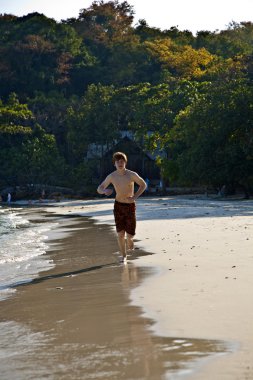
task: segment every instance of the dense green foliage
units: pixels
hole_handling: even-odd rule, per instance
[[[12,185],[32,183],[47,183],[54,179],[58,180],[63,172],[64,161],[59,154],[54,135],[48,134],[36,123],[32,114],[25,105],[20,104],[16,96],[12,94],[9,98],[6,104],[0,103],[0,149],[1,175],[0,179],[1,183]]]
[[[93,165],[84,160],[90,143],[95,143],[109,147],[122,130],[132,130],[138,141],[152,151],[163,150],[163,155],[157,157],[157,162],[161,167],[161,175],[171,185],[200,185],[220,187],[224,185],[234,189],[240,185],[248,194],[253,188],[253,24],[244,20],[239,24],[231,23],[227,29],[219,32],[199,31],[195,37],[190,31],[181,31],[173,26],[165,30],[149,27],[144,19],[133,27],[134,8],[125,1],[114,0],[106,2],[95,0],[89,8],[80,10],[79,17],[57,22],[41,14],[34,13],[21,17],[0,14],[0,186],[40,183],[72,187],[79,189],[92,183]]]

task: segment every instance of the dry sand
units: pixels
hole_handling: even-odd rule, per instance
[[[155,334],[164,337],[177,337],[178,340],[193,339],[222,340],[228,343],[231,352],[207,362],[201,368],[194,366],[199,370],[186,378],[197,380],[219,379],[234,380],[253,380],[253,335],[252,331],[253,309],[253,278],[252,274],[253,258],[253,201],[222,201],[211,199],[200,199],[179,197],[143,198],[138,199],[137,210],[138,221],[136,246],[154,254],[143,257],[135,262],[136,267],[153,269],[153,275],[148,277],[130,292],[131,304],[142,307],[145,317],[153,319],[155,323],[150,327]],[[92,216],[98,223],[113,225],[112,212],[112,200],[102,199],[98,200],[66,203],[61,205],[60,212],[67,214],[76,214]]]

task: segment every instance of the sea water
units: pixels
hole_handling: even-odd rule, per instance
[[[28,220],[27,216],[27,209],[17,209],[5,208],[0,206],[0,301],[9,297],[15,292],[18,285],[29,282],[33,279],[38,276],[39,272],[47,270],[54,266],[53,262],[45,255],[47,248],[47,233],[52,227],[52,222],[40,222]]]

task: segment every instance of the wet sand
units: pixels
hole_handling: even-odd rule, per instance
[[[134,265],[136,258],[148,253],[137,249],[130,259],[127,265],[118,264],[117,244],[111,227],[103,224],[97,225],[87,218],[78,218],[63,219],[58,232],[69,232],[67,237],[58,233],[51,236],[51,248],[47,254],[57,264],[53,270],[41,273],[40,277],[25,285],[18,286],[16,294],[9,299],[1,302],[0,325],[1,329],[0,352],[1,380],[20,379],[101,379],[105,380],[178,379],[192,373],[209,359],[222,354],[229,349],[224,342],[217,340],[156,336],[152,331],[153,320],[143,316],[142,307],[131,305],[130,293],[152,274],[153,269]]]
[[[252,331],[253,309],[251,300],[253,296],[253,279],[252,272],[253,200],[239,201],[235,199],[220,200],[212,198],[175,196],[177,197],[141,197],[137,202],[137,246],[155,254],[146,256],[135,262],[136,267],[154,270],[153,274],[143,278],[139,285],[133,288],[130,293],[131,305],[141,306],[144,316],[154,321],[150,328],[153,333],[162,337],[179,337],[183,339],[193,338],[226,341],[231,349],[230,353],[206,362],[201,369],[195,364],[193,373],[188,376],[189,380],[253,380],[253,338]],[[113,208],[113,199],[102,198],[93,200],[65,202],[57,209],[66,214],[75,215],[92,216],[98,224],[103,223],[113,226],[112,206]]]

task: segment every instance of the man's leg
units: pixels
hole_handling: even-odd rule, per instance
[[[129,208],[127,217],[126,222],[127,248],[129,250],[133,250],[134,248],[134,243],[133,239],[135,234],[136,226],[136,207],[135,203],[131,203],[130,205],[129,203]]]
[[[132,250],[134,249],[134,242],[133,240],[134,236],[127,233],[127,249]]]
[[[127,255],[126,250],[125,231],[123,230],[119,232],[118,233],[118,243],[120,251],[124,259]]]

